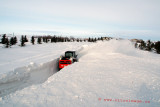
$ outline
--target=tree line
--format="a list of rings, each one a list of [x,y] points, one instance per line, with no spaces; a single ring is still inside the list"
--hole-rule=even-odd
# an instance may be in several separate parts
[[[137,48],[143,50],[152,52],[156,52],[156,53],[160,54],[160,41],[155,42],[149,41],[151,40],[145,41],[141,40],[137,40],[135,43],[135,48]]]
[[[55,36],[57,35],[52,36],[48,35],[50,36],[32,36],[30,40],[32,41],[30,41],[34,46],[37,42],[37,44],[48,43],[66,42],[93,42],[107,40],[114,39],[111,37],[101,37],[95,38],[91,37],[87,38],[81,38],[69,37]],[[137,48],[143,50],[152,52],[156,52],[156,53],[160,54],[160,41],[155,42],[149,41],[151,40],[146,41],[135,39],[132,40],[136,40],[135,44],[135,48]],[[17,44],[19,42],[17,42],[18,40],[16,36],[10,37],[10,38],[5,35],[7,34],[3,34],[1,39],[1,43],[4,44],[5,48],[8,48],[12,46]],[[26,35],[21,35],[20,42],[19,46],[24,47],[26,42],[30,42],[29,41]]]
[[[95,42],[99,40],[108,40],[112,38],[107,37],[103,37],[95,38],[91,37],[87,38],[81,38],[69,37],[55,36],[57,35],[52,36],[48,35],[50,36],[32,36],[30,40],[32,41],[30,41],[33,45],[37,43],[38,44],[46,43],[50,43],[65,42]],[[15,45],[19,42],[17,42],[18,40],[16,36],[11,37],[7,37],[6,34],[3,34],[2,36],[1,43],[4,44],[5,48],[9,48],[10,46],[10,49],[12,45]],[[26,35],[21,35],[20,42],[19,46],[24,47],[26,44],[26,42],[30,42],[29,41]]]
[[[11,47],[11,46],[16,44],[17,42],[17,37],[16,36],[12,37],[9,39],[6,35],[5,33],[4,35],[2,35],[1,43],[5,45],[6,48]]]

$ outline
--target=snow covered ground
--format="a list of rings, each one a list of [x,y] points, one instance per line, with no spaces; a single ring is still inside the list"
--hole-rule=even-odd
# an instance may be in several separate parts
[[[1,93],[0,104],[1,107],[12,107],[10,106],[22,107],[20,106],[27,107],[33,106],[40,107],[81,107],[160,107],[160,67],[159,69],[160,61],[160,55],[152,53],[135,49],[130,41],[126,40],[111,40],[109,41],[94,43],[59,43],[51,45],[52,44],[34,45],[38,51],[32,49],[27,54],[25,51],[23,56],[20,56],[21,51],[17,48],[17,52],[14,58],[7,57],[8,62],[2,56],[0,71],[3,71],[0,75],[0,89]],[[66,50],[78,50],[79,56],[79,60],[80,61],[66,67],[60,71],[54,74],[53,72],[56,71],[56,58]],[[12,91],[12,87],[6,90],[2,89],[11,85],[16,86],[16,83],[19,88]],[[9,54],[11,50],[3,49],[3,53],[0,54],[5,56]],[[25,50],[27,47],[29,49],[34,46],[30,46],[23,48]],[[18,59],[12,62],[11,59]],[[13,68],[18,68],[12,71]],[[64,48],[58,48],[60,47],[66,47]],[[11,90],[8,93],[7,90]],[[40,56],[35,56],[40,54]]]
[[[76,50],[80,48],[83,44],[90,44],[86,42],[78,43],[74,42],[74,43],[47,43],[33,45],[29,43],[26,44],[26,47],[13,46],[12,48],[0,48],[0,62],[0,96],[2,97],[9,94],[22,89],[28,86],[35,84],[39,84],[44,82],[52,75],[58,71],[58,64],[57,62],[60,55],[64,54],[65,51],[70,50]]]

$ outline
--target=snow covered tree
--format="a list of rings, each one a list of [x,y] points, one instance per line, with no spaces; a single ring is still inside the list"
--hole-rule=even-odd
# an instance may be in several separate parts
[[[136,49],[138,45],[137,41],[135,44],[135,47]]]
[[[141,41],[140,42],[140,49],[142,49],[142,50],[146,48],[146,44],[143,40]]]

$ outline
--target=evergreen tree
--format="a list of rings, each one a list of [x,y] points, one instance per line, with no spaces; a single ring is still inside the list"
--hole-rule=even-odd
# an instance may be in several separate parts
[[[153,41],[151,44],[151,49],[155,47]]]
[[[14,39],[15,38],[11,37],[10,42],[10,46],[14,45]]]
[[[39,44],[41,44],[41,37],[38,37],[37,42]]]
[[[159,53],[160,55],[160,41],[159,41],[155,43],[155,48],[158,54]]]
[[[25,34],[24,41],[24,42],[28,42],[28,40]]]
[[[62,37],[60,37],[60,42],[64,42],[64,38]]]
[[[67,38],[64,38],[64,42],[67,42]]]
[[[140,49],[142,49],[142,50],[146,48],[146,43],[142,40],[140,43]]]
[[[137,44],[138,46],[137,41],[135,44],[135,48],[137,48]]]
[[[146,50],[148,51],[151,51],[151,43],[149,39],[147,42]]]
[[[31,42],[34,46],[35,39],[33,35],[31,38]]]
[[[47,42],[44,40],[46,40],[44,36],[43,38],[43,42]]]
[[[88,42],[91,42],[91,38],[89,36]]]
[[[73,38],[73,43],[75,40],[75,38]]]
[[[102,42],[103,41],[103,37],[101,37]]]
[[[94,42],[94,39],[92,37],[91,42]]]
[[[54,37],[51,38],[51,43],[55,42],[54,41]]]
[[[46,38],[45,42],[46,40],[46,43],[48,43],[48,39]]]
[[[56,44],[57,40],[57,37],[54,37],[54,41]]]
[[[71,42],[71,39],[69,38],[67,38],[67,42]]]
[[[2,37],[2,44],[5,44],[6,42],[6,35],[5,33]]]
[[[5,43],[6,44],[6,48],[10,47],[9,46],[9,42],[8,38],[4,39],[6,40]]]
[[[23,35],[21,37],[21,46],[25,46],[25,41]]]
[[[13,39],[14,41],[14,46],[17,42],[17,38],[16,35]]]
[[[98,40],[95,38],[94,41],[95,42]]]

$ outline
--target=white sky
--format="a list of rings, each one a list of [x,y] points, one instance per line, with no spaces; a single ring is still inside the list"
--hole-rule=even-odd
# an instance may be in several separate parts
[[[66,35],[85,36],[108,35],[113,36],[133,38],[156,39],[160,39],[160,0],[0,0],[0,33],[13,33],[13,32],[21,34],[25,33],[30,34],[59,34]]]

